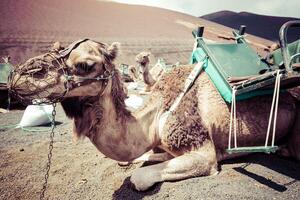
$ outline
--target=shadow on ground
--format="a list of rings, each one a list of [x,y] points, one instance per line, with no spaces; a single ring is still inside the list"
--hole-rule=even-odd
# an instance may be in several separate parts
[[[140,192],[135,190],[131,182],[130,181],[130,177],[127,177],[124,181],[122,185],[119,189],[114,192],[113,196],[113,200],[140,200],[144,198],[146,196],[150,196],[159,192],[161,187],[162,183],[156,184],[150,188],[145,192]]]
[[[300,180],[300,175],[298,170],[300,166],[300,162],[299,162],[292,160],[279,157],[275,155],[257,154],[254,154],[248,156],[236,159],[234,159],[222,162],[221,164],[222,164],[245,163],[247,163],[246,164],[239,167],[234,167],[233,169],[238,172],[253,179],[258,182],[270,188],[279,192],[283,192],[287,190],[287,186],[296,182]],[[246,168],[252,164],[257,164],[265,167],[276,172],[284,175],[289,177],[294,180],[288,183],[284,184],[280,184],[273,181],[265,177],[255,173],[248,170]]]

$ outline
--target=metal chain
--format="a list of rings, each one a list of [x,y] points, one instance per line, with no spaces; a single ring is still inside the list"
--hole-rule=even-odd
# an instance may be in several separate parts
[[[7,107],[7,111],[10,111],[11,103],[11,92],[9,88],[8,90],[8,95],[7,104],[8,102]]]
[[[47,187],[49,175],[49,173],[51,165],[52,152],[53,148],[54,138],[55,120],[56,112],[56,103],[53,103],[52,106],[53,106],[52,117],[51,125],[50,140],[49,146],[48,161],[46,167],[46,173],[45,173],[43,186],[41,190],[40,197],[39,199],[41,200],[44,199],[45,194]]]
[[[8,103],[7,107],[7,111],[10,111],[11,103],[12,94],[11,91],[11,87],[9,83],[11,82],[12,75],[14,71],[13,68],[10,72],[9,77],[8,75],[8,80],[7,84],[8,88],[8,97],[7,101]]]

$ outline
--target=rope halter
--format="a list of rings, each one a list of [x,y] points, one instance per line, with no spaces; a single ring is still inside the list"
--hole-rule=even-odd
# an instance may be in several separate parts
[[[83,39],[70,44],[66,49],[59,51],[54,50],[42,55],[30,59],[23,64],[16,67],[10,75],[8,87],[11,94],[25,104],[38,104],[45,103],[49,104],[59,102],[63,99],[70,90],[97,81],[101,81],[103,84],[103,92],[107,84],[108,80],[114,76],[115,72],[114,70],[109,71],[104,64],[104,72],[94,77],[87,77],[71,74],[69,68],[66,64],[66,61],[72,51],[82,43],[87,41],[90,39]],[[102,43],[96,42],[97,43],[103,45]]]

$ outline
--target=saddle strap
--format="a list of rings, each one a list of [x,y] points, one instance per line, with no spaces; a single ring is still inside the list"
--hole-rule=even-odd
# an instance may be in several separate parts
[[[164,125],[167,120],[168,116],[174,112],[178,106],[182,99],[185,95],[190,89],[199,75],[203,68],[205,61],[200,61],[202,62],[198,62],[193,69],[186,80],[185,83],[184,89],[175,100],[171,107],[165,112],[161,115],[159,119],[158,126],[159,135],[161,135]]]

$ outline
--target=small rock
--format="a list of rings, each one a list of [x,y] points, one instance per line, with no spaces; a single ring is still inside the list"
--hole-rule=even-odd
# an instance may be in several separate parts
[[[79,180],[79,184],[83,184],[87,183],[87,179],[83,178],[82,178],[80,182]]]
[[[20,152],[23,152],[24,150],[24,148],[19,149]]]

